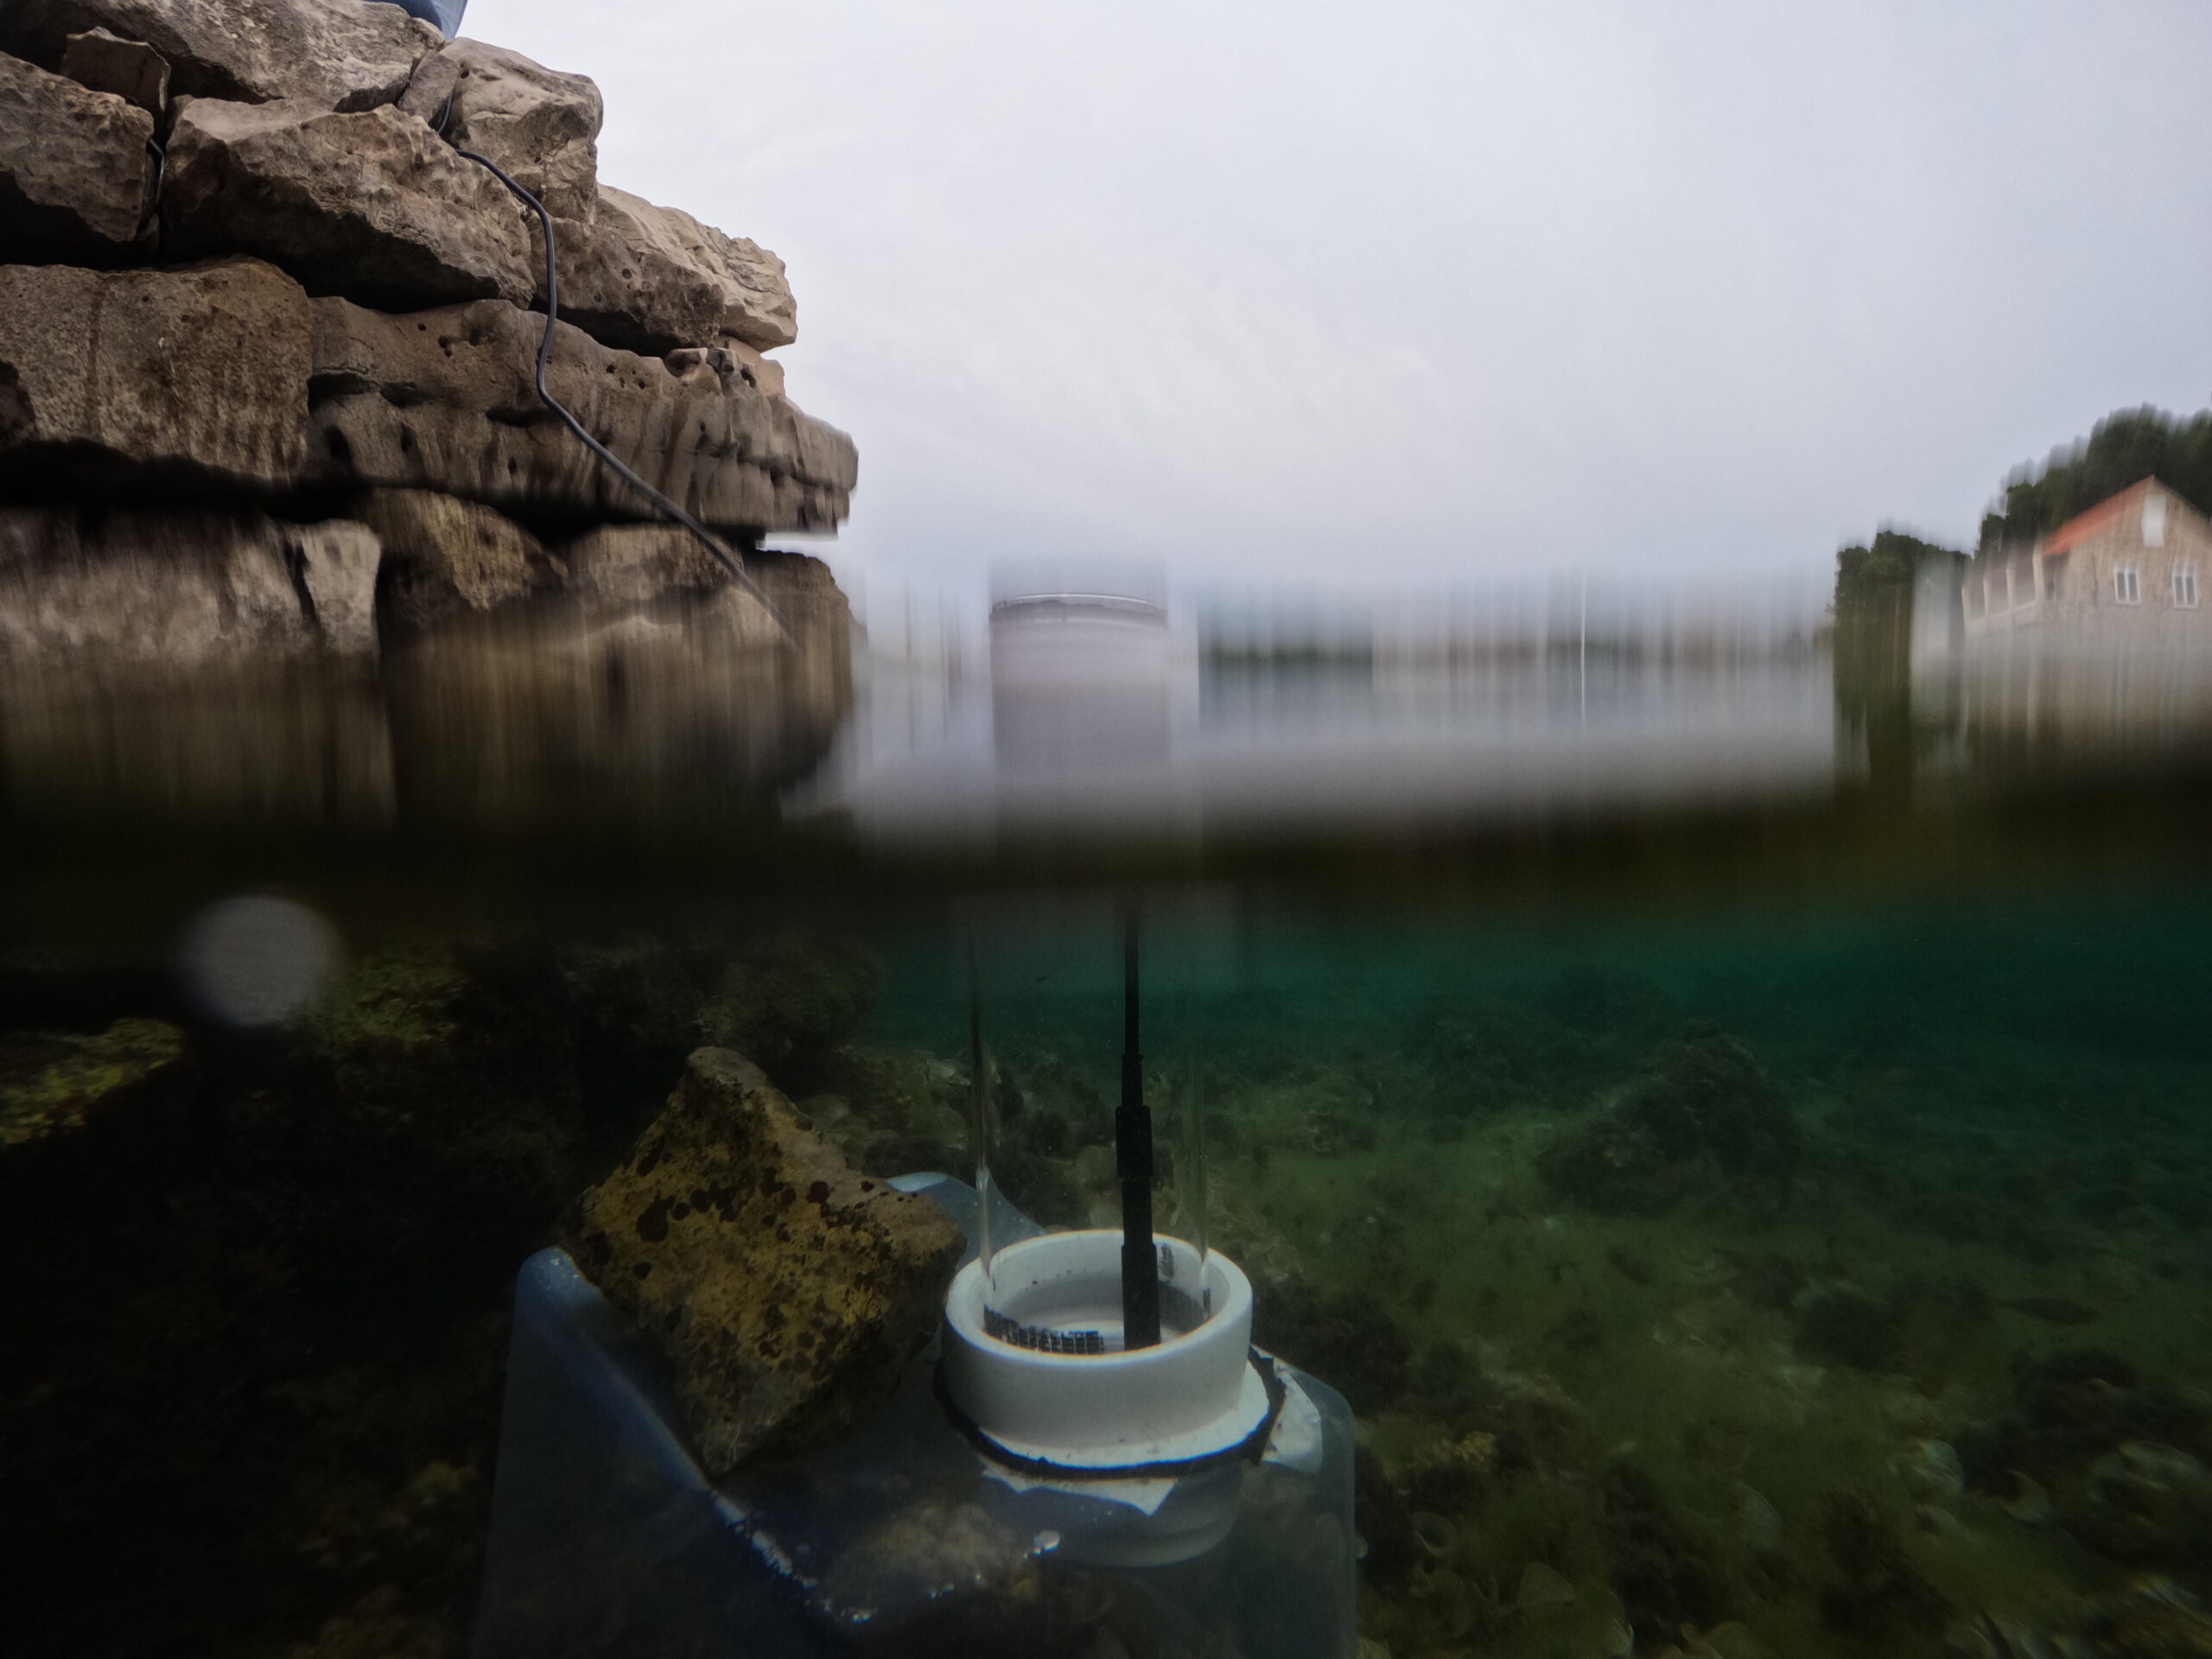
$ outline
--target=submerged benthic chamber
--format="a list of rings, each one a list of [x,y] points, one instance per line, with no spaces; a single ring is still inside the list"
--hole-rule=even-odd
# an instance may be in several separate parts
[[[846,1440],[798,1458],[760,1460],[716,1483],[686,1450],[664,1363],[649,1339],[602,1298],[562,1250],[533,1255],[520,1274],[476,1652],[480,1658],[677,1653],[690,1659],[770,1659],[823,1655],[1118,1656],[1237,1653],[1280,1659],[1343,1659],[1355,1651],[1351,1411],[1327,1386],[1269,1359],[1282,1399],[1265,1442],[1187,1472],[1118,1481],[1014,1470],[988,1457],[939,1402],[936,1353],[924,1355],[878,1417]],[[972,1224],[975,1190],[946,1177],[902,1179]]]
[[[661,1353],[558,1249],[533,1256],[520,1274],[477,1656],[652,1654],[717,1656],[868,1655],[1345,1659],[1356,1650],[1351,1413],[1334,1390],[1249,1346],[1251,1287],[1234,1263],[1205,1247],[1202,1165],[1187,1132],[1180,1139],[1173,1209],[1184,1232],[1132,1250],[1122,1228],[1041,1232],[993,1180],[995,1071],[980,1014],[992,984],[1050,982],[1081,996],[1067,974],[1036,974],[1034,953],[998,951],[1020,971],[993,974],[969,932],[967,967],[978,1185],[931,1173],[893,1183],[941,1204],[968,1235],[941,1332],[877,1414],[840,1441],[709,1478],[687,1448]],[[1157,1338],[1126,1319],[1135,1265],[1153,1271]],[[1129,1084],[1144,1084],[1133,1040],[1125,1052],[1121,1166],[1128,1172]],[[1135,1036],[1135,938],[1119,951],[1129,1039]]]

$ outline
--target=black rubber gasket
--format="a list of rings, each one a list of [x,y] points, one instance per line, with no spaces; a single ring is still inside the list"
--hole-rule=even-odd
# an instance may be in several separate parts
[[[1287,1401],[1287,1388],[1276,1361],[1255,1347],[1248,1349],[1248,1360],[1261,1376],[1268,1408],[1260,1422],[1247,1436],[1228,1447],[1194,1458],[1103,1468],[1071,1465],[1014,1452],[995,1441],[950,1399],[942,1362],[931,1376],[933,1392],[948,1421],[989,1461],[1023,1475],[1094,1481],[1128,1480],[1178,1478],[1239,1460],[1260,1462]]]

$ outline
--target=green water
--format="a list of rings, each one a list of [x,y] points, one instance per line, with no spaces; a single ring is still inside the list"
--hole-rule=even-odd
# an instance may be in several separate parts
[[[2125,741],[1985,720],[1936,730],[1902,702],[1815,788],[1792,759],[1783,788],[1591,803],[1571,768],[1547,810],[1439,817],[1412,784],[1365,817],[1147,827],[1046,818],[969,842],[887,845],[852,811],[778,796],[822,751],[779,738],[758,776],[623,741],[626,772],[466,720],[399,731],[371,809],[330,788],[275,793],[228,748],[173,790],[60,722],[16,759],[0,821],[0,1228],[10,1265],[0,1312],[0,1555],[47,1594],[0,1612],[7,1651],[321,1656],[466,1652],[494,1472],[510,1283],[575,1194],[619,1160],[702,1042],[742,1048],[863,1168],[972,1170],[966,941],[982,918],[1021,938],[979,971],[982,1033],[1006,1108],[994,1175],[1039,1221],[1108,1218],[1121,1027],[1113,918],[1132,901],[1143,918],[1147,1073],[1162,1116],[1159,1214],[1192,1230],[1194,1154],[1172,1118],[1189,1090],[1200,1100],[1208,1239],[1255,1281],[1259,1338],[1347,1394],[1360,1414],[1363,1628],[1394,1656],[1648,1653],[1804,1655],[2212,1652],[2212,796],[2188,721]],[[283,1020],[254,1030],[214,1017],[177,954],[197,919],[239,894],[280,895],[328,931],[334,969]],[[178,715],[295,777],[251,732]],[[1290,741],[1266,764],[1317,800]]]
[[[2074,1634],[2119,1625],[2131,1580],[2147,1571],[2202,1587],[2212,1541],[2202,1459],[2212,1437],[2212,1030],[2205,887],[2171,878],[2079,893],[2035,887],[1840,906],[1815,899],[1611,918],[1573,909],[1430,921],[1309,911],[1253,897],[1235,908],[1235,950],[1201,991],[1159,996],[1154,1092],[1195,1064],[1206,1092],[1211,1236],[1259,1281],[1261,1336],[1347,1391],[1367,1426],[1365,1628],[1395,1653],[1607,1651],[1592,1599],[1617,1598],[1643,1651],[1699,1637],[1693,1652],[1942,1652],[1990,1629]],[[1020,1101],[1001,1160],[1014,1197],[1049,1221],[1110,1223],[1110,1163],[1064,1154],[1107,1139],[1119,1008],[1110,995],[1052,995],[1041,984],[990,1009],[995,1058]],[[899,953],[871,1041],[920,1065],[964,1049],[959,987],[923,942]],[[1579,1598],[1541,1617],[1547,1579],[1559,1573]]]

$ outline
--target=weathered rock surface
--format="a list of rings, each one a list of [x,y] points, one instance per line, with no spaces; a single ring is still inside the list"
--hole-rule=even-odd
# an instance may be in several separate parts
[[[492,508],[426,490],[383,489],[365,493],[352,509],[381,541],[386,561],[383,586],[387,616],[408,628],[421,629],[490,613],[564,583],[565,571],[531,536]]]
[[[105,667],[275,661],[274,681],[308,674],[302,654],[370,655],[388,625],[420,638],[455,621],[502,613],[501,638],[543,657],[551,681],[595,675],[689,711],[762,689],[726,658],[769,652],[785,724],[702,720],[701,763],[777,770],[849,696],[844,601],[815,561],[773,557],[752,573],[775,601],[731,579],[539,402],[533,382],[543,318],[524,308],[543,276],[536,219],[454,144],[480,151],[543,199],[561,227],[564,308],[548,370],[551,391],[610,451],[747,555],[769,531],[832,530],[845,517],[857,469],[851,439],[791,405],[766,350],[793,339],[796,312],[779,260],[754,245],[596,181],[596,86],[474,41],[448,42],[384,0],[0,0],[0,658],[20,686],[68,670],[57,710],[106,697]],[[546,751],[629,741],[612,729],[549,734]],[[791,619],[805,662],[787,661],[774,608]],[[573,575],[538,537],[575,543]],[[504,613],[553,597],[523,626]]]
[[[92,513],[70,506],[0,507],[0,663],[65,660],[89,653],[116,663],[185,668],[214,662],[321,653],[359,656],[375,650],[374,595],[379,553],[376,538],[361,525],[340,521],[298,527],[248,512],[182,510]]]
[[[796,308],[780,259],[748,240],[729,237],[678,210],[656,206],[628,193],[601,186],[593,222],[556,222],[563,317],[611,345],[658,356],[681,346],[710,346],[725,334],[758,351],[790,344],[796,337]],[[543,304],[542,282],[534,302]]]
[[[60,64],[61,73],[83,86],[118,96],[158,118],[166,111],[170,76],[169,64],[157,51],[140,41],[126,40],[105,29],[97,28],[68,36]]]
[[[179,257],[240,251],[277,263],[316,294],[335,294],[398,310],[484,297],[528,298],[533,246],[518,204],[489,173],[461,157],[420,119],[392,107],[334,114],[297,101],[264,105],[197,99],[181,105],[172,130],[162,205],[164,254]]]
[[[13,258],[65,258],[105,264],[124,257],[136,243],[144,213],[151,173],[152,116],[118,96],[92,89],[15,58],[0,54],[0,243]]]
[[[654,510],[597,461],[536,399],[532,374],[543,319],[496,301],[397,316],[334,298],[313,301],[284,274],[262,261],[234,257],[182,270],[100,272],[67,267],[0,266],[0,480],[50,487],[66,475],[147,488],[169,480],[247,486],[271,495],[330,486],[432,489],[542,521],[650,521]],[[681,377],[662,362],[605,348],[579,330],[561,328],[548,375],[554,391],[616,454],[702,518],[746,539],[762,531],[832,528],[844,517],[857,466],[850,438],[755,386],[733,352],[699,353]]]
[[[960,1230],[929,1199],[892,1191],[854,1172],[748,1061],[729,1050],[697,1052],[674,1096],[621,1166],[582,1198],[566,1232],[567,1248],[608,1298],[660,1340],[672,1363],[678,1401],[703,1464],[719,1474],[761,1450],[795,1447],[846,1428],[885,1399],[937,1325],[944,1288],[963,1247]]]
[[[268,264],[231,258],[192,269],[105,273],[66,267],[0,266],[0,478],[48,486],[67,471],[111,475],[125,467],[156,479],[171,474],[272,489],[289,486],[304,466],[312,329],[310,302],[298,285]]]
[[[97,28],[149,45],[170,64],[174,92],[257,103],[296,98],[321,110],[364,110],[391,103],[404,91],[417,63],[443,43],[438,30],[378,0],[9,0],[0,10],[0,48],[52,67],[60,64],[69,35]]]
[[[654,509],[597,460],[537,401],[532,376],[543,319],[492,301],[396,317],[329,298],[315,302],[314,439],[319,476],[329,481],[432,488],[540,520],[652,520]],[[664,362],[608,348],[565,324],[558,331],[547,378],[554,396],[617,455],[701,519],[745,537],[764,530],[831,528],[844,517],[857,472],[851,439],[779,397],[765,397],[737,374],[679,379]]]
[[[482,154],[512,175],[557,218],[588,221],[594,216],[596,193],[596,141],[603,114],[601,95],[589,78],[548,70],[521,54],[468,38],[450,42],[420,65],[397,107],[442,130],[452,143]]]
[[[686,530],[671,524],[604,525],[562,545],[561,553],[580,607],[588,612],[608,613],[654,604],[673,596],[715,591],[730,584],[729,575]]]

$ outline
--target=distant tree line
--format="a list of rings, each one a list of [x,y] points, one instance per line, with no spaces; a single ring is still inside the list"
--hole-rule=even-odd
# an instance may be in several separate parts
[[[2145,407],[2114,412],[2098,423],[2088,438],[2053,450],[2040,467],[2025,462],[2008,477],[1999,503],[1982,520],[1977,554],[1986,556],[2024,548],[2073,517],[2147,476],[2155,475],[2200,511],[2212,513],[2212,410],[2185,418]]]
[[[1904,625],[1910,621],[1913,584],[1920,563],[1931,558],[1958,560],[1963,554],[1892,529],[1878,531],[1871,546],[1851,546],[1840,550],[1833,610],[1840,627],[1853,620]]]

